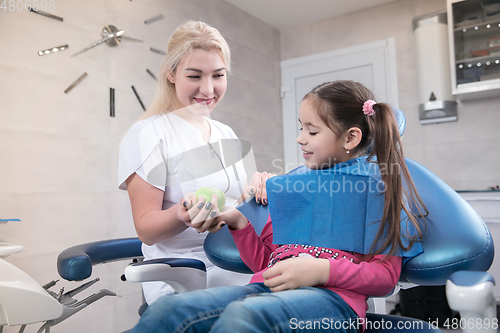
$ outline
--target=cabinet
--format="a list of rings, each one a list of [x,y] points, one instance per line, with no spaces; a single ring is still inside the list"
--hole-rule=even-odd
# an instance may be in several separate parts
[[[452,86],[452,93],[462,100],[497,96],[500,97],[500,0],[448,0],[447,4],[451,70]]]
[[[491,267],[488,271],[490,274],[494,276],[497,281],[494,292],[497,304],[500,304],[500,285],[498,282],[500,278],[500,246],[499,248],[500,240],[500,191],[458,191],[461,196],[472,206],[483,220],[491,233],[495,247],[495,257]]]

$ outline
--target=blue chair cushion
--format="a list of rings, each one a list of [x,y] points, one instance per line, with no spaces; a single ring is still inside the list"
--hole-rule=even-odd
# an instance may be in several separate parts
[[[423,166],[413,160],[405,159],[418,191],[430,214],[426,217],[427,230],[422,241],[423,253],[407,261],[403,268],[402,279],[419,285],[444,285],[449,276],[456,271],[464,270],[487,271],[493,261],[494,247],[490,232],[480,217],[468,203],[457,193],[443,181]]]

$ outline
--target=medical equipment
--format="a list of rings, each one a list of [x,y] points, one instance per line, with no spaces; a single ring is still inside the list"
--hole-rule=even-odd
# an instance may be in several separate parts
[[[42,287],[26,273],[2,259],[12,254],[23,251],[23,246],[8,243],[0,236],[0,333],[4,326],[14,326],[21,325],[19,332],[23,332],[28,324],[44,322],[37,332],[41,333],[44,329],[46,333],[50,333],[50,328],[68,318],[104,296],[117,296],[106,288],[80,301],[72,297],[99,281],[97,278],[65,293],[64,287],[57,293],[50,290],[58,281],[51,281]],[[0,223],[4,224],[10,221],[21,221],[17,219],[0,219]]]

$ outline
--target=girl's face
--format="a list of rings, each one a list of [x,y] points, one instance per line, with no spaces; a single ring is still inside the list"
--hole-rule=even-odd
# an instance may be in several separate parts
[[[318,114],[313,104],[306,99],[302,101],[299,110],[299,121],[302,127],[301,132],[297,139],[297,141],[301,147],[306,166],[311,169],[322,169],[331,167],[335,164],[349,160],[351,157],[344,147],[345,139],[345,135],[339,136],[332,131],[322,120]]]
[[[205,116],[211,113],[216,105],[222,100],[227,88],[227,80],[225,64],[218,51],[214,50],[207,51],[202,49],[193,49],[178,65],[175,74],[169,74],[168,79],[175,84],[175,89],[179,104],[178,107],[180,109],[185,107],[190,111],[196,115]]]

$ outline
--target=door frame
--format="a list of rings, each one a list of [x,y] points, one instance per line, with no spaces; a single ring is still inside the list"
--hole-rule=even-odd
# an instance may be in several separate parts
[[[298,98],[295,93],[295,79],[302,77],[302,74],[297,74],[298,69],[302,72],[310,72],[306,69],[315,65],[313,64],[323,61],[335,61],[335,58],[342,57],[352,54],[360,54],[368,51],[377,50],[382,50],[384,54],[384,59],[383,63],[376,63],[371,59],[367,57],[366,62],[377,68],[381,66],[385,77],[387,97],[388,97],[386,102],[399,109],[396,55],[395,37],[391,37],[386,39],[374,42],[302,57],[281,61],[281,68],[282,84],[281,88],[284,144],[284,172],[288,172],[299,165],[295,140],[298,133],[298,123],[296,117],[299,105],[297,105]],[[356,67],[357,64],[351,63],[339,64],[339,70]]]

